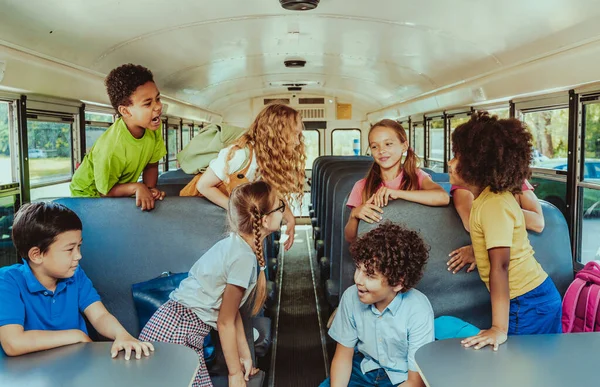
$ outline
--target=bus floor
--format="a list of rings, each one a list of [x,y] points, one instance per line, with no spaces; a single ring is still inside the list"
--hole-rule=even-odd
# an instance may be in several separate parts
[[[271,364],[268,381],[268,387],[317,387],[329,374],[329,364],[326,345],[326,325],[327,320],[323,320],[322,308],[323,304],[323,290],[319,280],[318,267],[313,247],[311,226],[299,226],[296,229],[295,241],[291,249],[286,252],[280,249],[279,263],[277,279],[279,300],[275,318],[275,332],[271,354]]]

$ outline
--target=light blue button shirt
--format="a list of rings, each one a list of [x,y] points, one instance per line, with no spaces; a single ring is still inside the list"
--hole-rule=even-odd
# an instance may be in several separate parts
[[[424,294],[413,288],[405,293],[399,293],[382,313],[375,306],[362,303],[359,298],[356,285],[353,285],[344,292],[336,315],[328,334],[340,344],[350,348],[356,347],[365,357],[361,364],[361,371],[364,373],[381,368],[385,370],[391,382],[396,385],[408,380],[408,370],[418,372],[414,356],[418,348],[434,340],[434,315],[430,302]]]

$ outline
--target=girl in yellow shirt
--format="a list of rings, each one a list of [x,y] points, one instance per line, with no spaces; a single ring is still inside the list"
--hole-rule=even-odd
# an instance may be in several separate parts
[[[516,119],[500,119],[485,112],[472,113],[470,121],[456,128],[452,136],[452,147],[455,157],[449,163],[450,183],[467,188],[474,196],[470,217],[470,232],[475,258],[480,276],[490,292],[492,308],[492,327],[462,341],[464,346],[478,349],[492,344],[495,350],[507,340],[507,335],[561,333],[561,298],[553,282],[536,260],[528,238],[524,215],[513,194],[520,193],[523,181],[529,177],[529,166],[532,155],[532,136],[522,122]]]

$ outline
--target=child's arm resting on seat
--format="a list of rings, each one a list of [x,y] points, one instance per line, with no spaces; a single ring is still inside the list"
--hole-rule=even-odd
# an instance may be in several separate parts
[[[240,360],[243,366],[245,379],[248,380],[250,376],[254,376],[260,369],[254,367],[251,353],[249,347],[248,341],[245,332],[242,318],[239,309],[236,318],[236,329],[237,337],[238,349],[240,356]]]
[[[196,185],[196,188],[200,194],[215,204],[227,210],[228,208],[229,198],[222,192],[217,187],[222,181],[209,166],[199,179]]]
[[[542,232],[545,226],[545,222],[541,205],[537,197],[533,191],[529,190],[517,195],[518,201],[522,209],[524,215],[526,227],[527,229],[540,233]]]
[[[509,290],[508,269],[510,258],[510,247],[496,247],[488,250],[490,262],[490,290],[492,309],[492,327],[487,330],[483,330],[476,336],[465,339],[461,341],[466,347],[475,346],[475,349],[479,349],[489,345],[493,345],[493,349],[497,350],[500,344],[503,344],[507,340],[507,336],[509,320],[510,296]]]
[[[229,387],[246,387],[244,371],[248,374],[250,370],[244,370],[238,347],[238,336],[236,324],[236,318],[239,313],[239,309],[244,292],[244,288],[236,285],[227,284],[224,292],[221,306],[217,320],[217,330],[218,330],[222,348],[228,370]]]
[[[82,331],[77,329],[56,331],[33,330],[25,331],[22,325],[16,324],[10,324],[0,327],[0,342],[4,351],[9,356],[18,356],[33,352],[45,350],[76,343],[85,342],[91,342],[88,336]]]
[[[114,340],[111,350],[111,355],[114,359],[120,350],[125,350],[125,359],[129,361],[133,349],[135,351],[137,359],[141,359],[142,351],[146,356],[150,356],[150,351],[154,351],[154,346],[150,343],[141,342],[129,334],[113,315],[109,313],[101,301],[96,301],[90,305],[84,310],[84,314],[95,329],[102,335],[107,338]]]
[[[470,232],[470,227],[469,223],[470,219],[470,214],[474,198],[473,194],[469,191],[465,189],[461,188],[456,188],[453,193],[453,203],[457,212],[460,217],[464,227],[467,232]]]
[[[394,190],[384,187],[379,188],[381,192],[375,193],[380,198],[375,200],[375,204],[381,205],[383,200],[383,205],[387,204],[388,198],[395,199],[401,199],[421,204],[432,206],[444,206],[449,204],[450,198],[444,189],[437,183],[433,182],[431,178],[428,176],[422,179],[421,189],[417,190]]]
[[[346,387],[349,383],[352,371],[353,362],[354,348],[345,347],[345,346],[337,342],[336,350],[332,361],[331,370],[331,387]]]

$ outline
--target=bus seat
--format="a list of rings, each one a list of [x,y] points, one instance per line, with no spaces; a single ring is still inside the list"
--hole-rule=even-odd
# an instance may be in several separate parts
[[[165,192],[167,198],[168,197],[179,196],[180,191],[186,186],[186,184],[172,183],[159,183],[156,188],[160,190]]]
[[[189,174],[185,173],[182,169],[177,169],[175,170],[170,170],[159,175],[158,180],[158,185],[173,184],[181,184],[185,185],[189,183],[193,179],[195,175],[193,174]]]
[[[325,221],[326,224],[323,237],[324,245],[324,257],[327,258],[328,266],[328,270],[330,273],[330,278],[339,283],[339,253],[342,243],[340,239],[345,237],[343,232],[345,225],[342,221],[346,199],[350,193],[355,183],[365,176],[367,166],[357,165],[347,169],[340,170],[336,175],[337,179],[330,192],[331,197],[327,199],[330,203],[327,210]],[[336,232],[342,229],[342,232]]]
[[[431,176],[432,181],[439,183],[445,182],[449,182],[449,177],[448,173],[440,173],[434,172],[430,174]]]
[[[455,249],[470,243],[470,239],[463,227],[459,217],[452,204],[445,207],[431,207],[400,200],[391,202],[384,212],[383,219],[403,224],[412,229],[418,231],[430,248],[430,256],[424,275],[417,288],[429,298],[436,316],[447,315],[458,317],[479,327],[488,327],[491,323],[490,294],[476,272],[466,273],[465,269],[454,275],[447,270],[448,254]],[[559,210],[547,202],[541,201],[546,225],[544,230],[540,235],[529,231],[529,237],[538,261],[553,280],[562,296],[573,279],[573,266],[567,224]],[[349,256],[343,256],[341,284],[343,290],[353,284],[354,264]],[[359,226],[359,236],[378,225],[361,222]]]
[[[137,336],[139,332],[136,313],[131,292],[131,285],[148,280],[168,271],[177,273],[188,271],[200,256],[226,235],[226,211],[204,199],[189,197],[167,197],[156,205],[155,209],[149,212],[144,212],[135,206],[133,198],[63,198],[55,200],[74,211],[81,218],[83,225],[83,238],[81,266],[94,284],[107,308],[133,336]],[[248,343],[254,343],[252,321],[247,310],[243,309],[242,312]],[[224,363],[220,364],[218,355],[214,366],[227,372]],[[254,357],[254,345],[250,345],[251,352]]]

